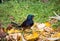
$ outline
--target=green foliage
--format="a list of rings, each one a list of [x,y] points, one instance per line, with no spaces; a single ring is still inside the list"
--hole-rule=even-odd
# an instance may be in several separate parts
[[[10,20],[10,16],[13,16],[14,17],[16,22],[18,22],[22,23],[26,18],[28,14],[34,14],[35,16],[34,21],[37,22],[44,22],[50,19],[47,17],[52,16],[54,15],[53,12],[54,10],[55,12],[57,8],[57,12],[60,12],[60,7],[59,9],[60,5],[55,5],[56,3],[56,1],[50,1],[46,3],[44,3],[40,1],[33,0],[29,1],[28,0],[26,1],[19,0],[21,1],[17,0],[12,0],[10,1],[5,2],[1,4],[0,5],[0,21],[2,21],[4,25],[5,25],[9,23],[10,23],[11,19]]]

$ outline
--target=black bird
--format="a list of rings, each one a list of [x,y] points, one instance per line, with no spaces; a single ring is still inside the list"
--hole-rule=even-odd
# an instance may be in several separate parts
[[[27,28],[31,28],[32,25],[33,27],[34,21],[33,22],[34,15],[29,14],[27,17],[27,19],[20,25],[16,24],[18,23],[10,22],[13,24],[17,27],[20,28],[21,27],[25,30]]]

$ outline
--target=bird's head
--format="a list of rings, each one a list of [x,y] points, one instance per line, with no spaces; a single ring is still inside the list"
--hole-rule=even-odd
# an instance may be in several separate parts
[[[32,20],[34,17],[34,15],[30,14],[27,16],[27,20]]]

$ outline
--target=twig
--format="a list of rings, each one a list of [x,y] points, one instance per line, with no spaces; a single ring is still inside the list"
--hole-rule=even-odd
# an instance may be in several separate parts
[[[60,20],[60,16],[58,15],[54,12],[53,12],[56,16],[49,17],[49,18],[53,18],[59,20]]]
[[[56,16],[60,16],[56,14],[57,13],[53,11],[53,12]]]

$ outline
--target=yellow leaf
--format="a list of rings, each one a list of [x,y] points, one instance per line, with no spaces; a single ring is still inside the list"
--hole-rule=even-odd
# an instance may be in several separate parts
[[[50,27],[51,25],[51,23],[49,22],[47,22],[45,23],[46,27]]]
[[[15,30],[13,29],[9,30],[8,29],[8,34],[14,33]]]

